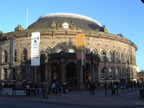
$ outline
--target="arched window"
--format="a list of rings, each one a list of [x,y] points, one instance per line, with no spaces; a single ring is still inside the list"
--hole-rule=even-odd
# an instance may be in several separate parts
[[[8,78],[8,73],[6,68],[4,68],[4,80],[7,80]]]
[[[130,64],[129,63],[129,55],[127,53],[126,58],[126,63]]]
[[[126,72],[124,67],[122,70],[122,78],[126,77]]]
[[[122,75],[121,69],[122,68],[118,67],[119,79],[120,79]]]
[[[68,51],[68,53],[75,53],[75,49],[73,48],[69,48]]]
[[[113,53],[110,51],[109,50],[108,57],[109,62],[112,62],[113,60]]]
[[[101,55],[101,61],[106,61],[106,53],[103,49],[100,53]]]
[[[109,68],[108,71],[108,78],[111,79],[112,79],[113,75],[112,69],[114,68]]]
[[[106,67],[103,67],[101,70],[101,79],[105,79],[106,77]]]
[[[94,54],[92,55],[97,55],[98,53],[96,49],[92,48],[91,50],[90,48],[90,53]]]
[[[133,70],[132,68],[130,73],[131,79],[133,79]]]
[[[132,55],[130,55],[130,64],[132,64]]]
[[[60,47],[59,46],[56,50],[56,53],[60,53],[60,52],[64,51],[64,48]]]
[[[52,53],[52,50],[49,46],[45,51],[45,53],[50,54]]]
[[[89,54],[91,52],[87,49],[89,48],[84,48],[83,50],[85,54]]]
[[[4,62],[7,63],[8,61],[8,54],[7,50],[4,50],[4,59],[5,57]]]
[[[126,77],[129,78],[130,78],[130,70],[131,69],[127,68]]]
[[[15,49],[14,56],[14,60],[16,63],[17,59],[17,51]]]
[[[124,63],[124,55],[125,54],[121,53],[121,63]]]
[[[16,80],[17,73],[15,69],[12,71],[12,80]]]
[[[4,69],[2,67],[0,74],[0,79],[1,81],[4,80]]]
[[[24,61],[27,61],[28,59],[28,52],[26,48],[24,48],[23,53],[23,57]]]
[[[115,52],[115,62],[117,63],[119,60],[119,56],[117,52]]]
[[[116,68],[115,73],[115,78],[118,79],[119,79],[119,70],[120,69]]]

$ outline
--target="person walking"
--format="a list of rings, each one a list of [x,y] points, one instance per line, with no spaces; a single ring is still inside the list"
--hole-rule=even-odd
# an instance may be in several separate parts
[[[105,82],[104,86],[105,92],[105,96],[107,96],[107,83]]]
[[[90,94],[94,95],[95,93],[95,84],[92,82],[91,81],[89,85],[90,89]]]
[[[56,85],[54,81],[52,84],[52,93],[55,94],[56,92]]]
[[[45,97],[45,82],[43,82],[41,86],[42,90],[42,93],[44,99]]]
[[[49,86],[48,82],[46,82],[44,86],[44,95],[47,100],[48,98]]]
[[[26,95],[30,95],[30,85],[28,83],[26,86]]]

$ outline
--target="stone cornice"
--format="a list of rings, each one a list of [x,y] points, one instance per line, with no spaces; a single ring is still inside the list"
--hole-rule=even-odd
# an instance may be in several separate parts
[[[45,29],[29,29],[20,31],[14,32],[10,32],[3,35],[8,37],[8,39],[15,38],[27,37],[31,36],[31,32],[35,32],[37,31],[41,32],[41,35],[47,35],[51,36],[58,35],[71,35],[75,36],[76,34],[80,32],[84,32],[86,37],[88,36],[89,37],[103,38],[112,40],[121,42],[126,44],[130,44],[129,45],[134,47],[136,51],[138,49],[136,45],[133,42],[122,36],[112,34],[98,31],[97,30],[93,31],[87,30],[61,30]],[[1,39],[0,44],[2,41]]]

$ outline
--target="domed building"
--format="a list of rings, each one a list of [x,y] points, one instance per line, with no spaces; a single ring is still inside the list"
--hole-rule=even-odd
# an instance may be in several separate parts
[[[126,38],[120,34],[116,34],[118,35],[108,33],[108,31],[105,26],[103,26],[97,21],[91,18],[84,16],[76,14],[62,13],[57,13],[55,14],[50,14],[42,16],[35,22],[26,29],[24,29],[19,25],[16,27],[14,32],[4,33],[0,32],[0,80],[3,81],[7,80],[8,81],[16,80],[17,81],[24,81],[22,80],[33,81],[39,83],[39,82],[48,81],[51,83],[54,81],[58,81],[63,83],[66,82],[70,82],[74,86],[79,86],[81,82],[84,83],[88,80],[92,80],[96,83],[111,82],[116,81],[120,81],[120,79],[136,80],[136,56],[137,46],[131,41]],[[40,32],[40,66],[31,66],[31,54],[32,50],[31,49],[32,39],[31,37],[33,32]],[[76,34],[83,33],[85,37],[84,40],[83,55],[84,53],[84,65],[81,66],[77,59]]]

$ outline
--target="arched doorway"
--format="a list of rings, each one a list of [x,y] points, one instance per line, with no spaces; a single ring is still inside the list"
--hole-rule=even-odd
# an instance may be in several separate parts
[[[77,74],[76,64],[74,63],[70,63],[66,65],[66,81],[68,82],[73,86],[77,86],[78,83]]]

